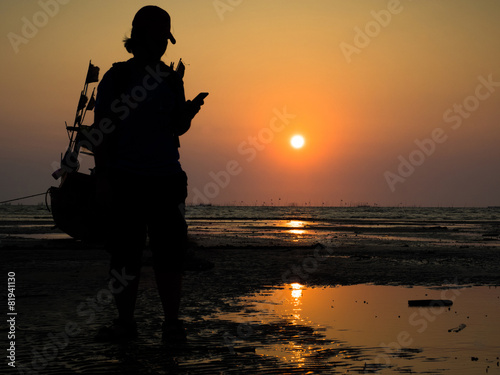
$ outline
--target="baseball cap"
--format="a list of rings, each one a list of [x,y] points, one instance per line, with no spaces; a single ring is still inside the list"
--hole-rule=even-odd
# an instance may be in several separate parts
[[[171,19],[169,14],[164,10],[157,6],[149,5],[143,7],[136,13],[132,22],[132,33],[131,37],[135,39],[152,38],[162,33],[166,30],[168,30],[168,38],[173,44],[177,43],[170,30],[171,26]]]

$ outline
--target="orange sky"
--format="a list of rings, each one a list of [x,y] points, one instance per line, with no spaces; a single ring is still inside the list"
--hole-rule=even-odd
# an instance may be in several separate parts
[[[500,205],[500,147],[500,51],[496,46],[500,37],[500,2],[485,0],[354,1],[326,0],[258,0],[96,1],[43,0],[3,2],[0,6],[2,39],[0,69],[0,173],[2,177],[0,200],[38,193],[58,183],[52,179],[53,165],[68,145],[63,122],[72,122],[89,60],[101,68],[101,76],[115,62],[130,58],[120,41],[130,33],[132,16],[142,5],[157,4],[170,12],[177,44],[169,47],[164,62],[177,61],[182,57],[187,66],[184,82],[188,98],[202,91],[211,92],[190,131],[181,138],[181,162],[189,177],[190,201],[229,204],[320,204],[359,203],[473,206]],[[290,147],[289,138],[298,132],[306,137],[306,146],[298,151]]]

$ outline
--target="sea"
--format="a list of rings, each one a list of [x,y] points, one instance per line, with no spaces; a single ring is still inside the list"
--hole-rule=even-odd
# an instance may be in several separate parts
[[[116,373],[122,365],[139,373],[164,373],[172,368],[175,373],[225,374],[238,373],[300,374],[305,373],[375,373],[386,374],[417,373],[466,375],[473,374],[500,374],[498,338],[500,334],[500,288],[487,285],[435,287],[363,284],[314,287],[298,283],[273,285],[251,294],[237,295],[234,288],[218,288],[218,277],[207,278],[208,289],[200,288],[195,275],[191,280],[197,287],[183,303],[190,334],[190,343],[203,351],[181,352],[172,359],[158,343],[160,334],[151,334],[158,311],[155,288],[148,287],[140,296],[141,331],[138,343],[116,350],[116,346],[97,347],[89,341],[90,332],[97,330],[98,324],[88,325],[78,312],[84,301],[95,301],[89,297],[89,284],[95,283],[96,267],[107,268],[92,258],[55,267],[51,257],[44,261],[30,262],[18,278],[24,277],[17,307],[23,312],[38,311],[20,315],[19,336],[17,343],[19,363],[31,363],[33,354],[45,350],[46,337],[54,337],[70,322],[78,322],[85,332],[71,339],[70,343],[46,369],[46,374],[62,374],[70,371],[100,374]],[[250,249],[255,248],[337,246],[397,246],[398,251],[412,251],[416,247],[436,244],[474,251],[500,249],[500,208],[402,207],[352,207],[188,206],[186,215],[190,240],[206,247]],[[15,249],[23,241],[61,240],[63,244],[73,240],[55,227],[51,214],[45,206],[1,205],[0,210],[0,248]],[[409,308],[408,299],[454,299],[452,308]],[[232,347],[253,348],[251,352],[231,353]],[[97,317],[113,316],[113,312],[98,311]],[[242,283],[235,271],[233,283]],[[48,290],[44,282],[55,287]]]
[[[201,246],[214,247],[265,247],[288,246],[312,246],[319,244],[324,246],[390,244],[414,246],[435,244],[466,247],[499,246],[500,232],[500,207],[463,208],[451,207],[386,207],[370,206],[348,207],[272,206],[209,206],[188,206],[186,210],[186,220],[188,224],[190,239]],[[0,239],[54,239],[70,237],[56,228],[49,210],[45,205],[0,205]]]

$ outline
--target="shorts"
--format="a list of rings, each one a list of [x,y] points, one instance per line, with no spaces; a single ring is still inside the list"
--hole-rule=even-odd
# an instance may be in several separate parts
[[[109,177],[110,184],[113,194],[107,207],[106,221],[109,225],[106,247],[111,254],[111,269],[121,270],[125,266],[130,273],[138,273],[141,266],[142,253],[148,238],[155,270],[174,271],[182,270],[184,263],[187,245],[187,224],[184,217],[184,208],[187,195],[187,175],[183,172],[167,176],[139,176],[115,171],[111,171]]]

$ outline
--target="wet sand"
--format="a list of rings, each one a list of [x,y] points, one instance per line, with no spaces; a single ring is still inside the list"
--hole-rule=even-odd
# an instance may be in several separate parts
[[[222,316],[232,321],[238,321],[251,333],[261,332],[262,328],[275,325],[311,327],[317,335],[323,335],[326,340],[307,341],[307,334],[298,339],[282,340],[269,345],[259,346],[256,352],[263,356],[280,357],[285,364],[308,367],[317,362],[318,355],[323,357],[323,365],[335,369],[343,368],[355,373],[434,373],[467,374],[500,373],[498,364],[500,327],[497,323],[500,318],[500,288],[482,286],[468,287],[407,287],[358,284],[350,286],[324,287],[308,287],[295,283],[280,289],[268,290],[242,298],[241,303],[248,306],[244,312],[226,314]],[[448,299],[452,305],[415,308],[408,307],[408,298],[431,298]]]
[[[98,328],[110,322],[115,315],[107,284],[107,253],[99,246],[83,244],[57,235],[47,238],[25,235],[3,237],[0,249],[2,257],[1,273],[6,283],[7,272],[16,272],[16,364],[22,373],[59,374],[256,374],[325,373],[431,373],[456,374],[455,353],[461,364],[471,364],[470,368],[464,367],[464,374],[500,373],[497,357],[482,357],[480,347],[469,359],[457,351],[434,357],[423,344],[405,346],[390,355],[391,363],[376,361],[380,356],[387,355],[386,349],[359,331],[351,336],[352,327],[326,323],[318,319],[297,319],[286,307],[294,298],[277,299],[272,296],[281,291],[293,292],[293,285],[299,285],[305,296],[316,289],[370,284],[393,286],[413,297],[411,286],[423,287],[500,285],[500,255],[498,240],[484,242],[478,247],[420,242],[394,241],[389,244],[386,239],[357,242],[354,232],[348,240],[323,244],[272,246],[196,246],[196,254],[215,262],[215,268],[207,272],[186,274],[182,310],[189,336],[187,348],[167,348],[160,344],[161,308],[154,281],[149,254],[145,252],[137,311],[140,333],[137,341],[123,345],[95,344],[93,337]],[[365,291],[365,297],[346,294],[342,303],[330,306],[351,306],[353,313],[363,308],[353,301],[361,298],[375,305],[377,300],[372,292]],[[378,324],[389,327],[402,318],[385,312]],[[476,303],[472,297],[460,306],[460,314],[473,314]],[[7,327],[2,325],[0,335],[7,350]],[[2,364],[1,373],[19,373]],[[300,303],[305,315],[309,304],[304,298]],[[1,302],[7,306],[6,292],[1,291]],[[462,332],[472,331],[470,326],[461,332],[452,333],[459,339]],[[498,320],[492,319],[486,323],[498,327]],[[500,355],[500,343],[492,349]],[[454,322],[446,328],[456,328]]]

